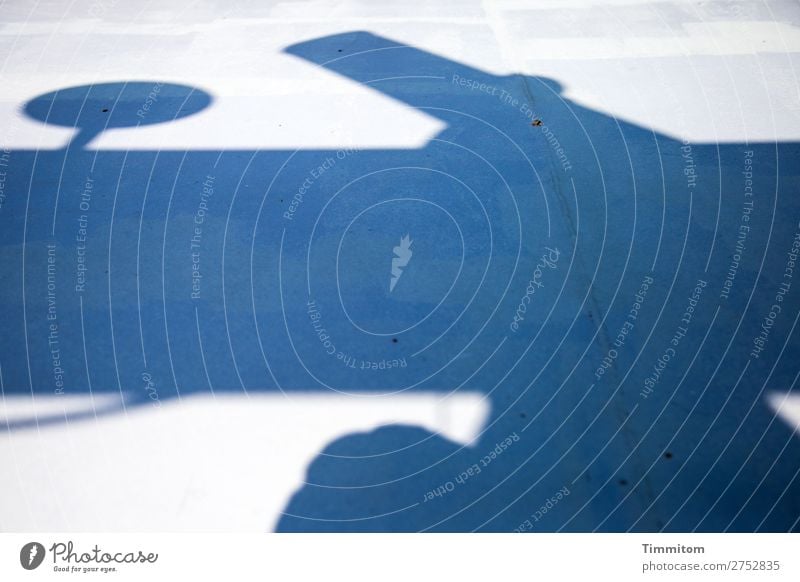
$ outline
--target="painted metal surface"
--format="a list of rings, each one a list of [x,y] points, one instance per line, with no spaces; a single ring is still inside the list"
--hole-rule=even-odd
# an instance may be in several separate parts
[[[795,263],[800,241],[796,85],[780,83],[793,71],[796,11],[778,3],[770,17],[784,43],[758,36],[764,15],[694,10],[683,4],[531,5],[451,3],[396,15],[389,6],[314,4],[316,18],[302,15],[306,3],[238,8],[223,16],[211,2],[171,30],[163,29],[164,15],[142,13],[142,29],[123,23],[115,5],[92,17],[101,23],[83,38],[87,45],[109,43],[112,31],[127,31],[123,47],[136,47],[141,31],[175,58],[170,66],[150,55],[138,62],[109,63],[91,78],[87,53],[75,49],[75,73],[27,76],[30,65],[9,60],[5,74],[20,84],[4,101],[9,144],[3,154],[1,371],[6,432],[0,524],[4,529],[276,529],[280,531],[652,531],[793,530],[800,516],[796,401],[798,294]],[[77,18],[73,12],[60,22],[42,15],[37,28],[57,46]],[[739,27],[755,52],[742,53],[724,32]],[[36,35],[11,19],[7,36],[32,43]],[[725,74],[740,92],[718,91]],[[345,12],[323,23],[325,9]]]

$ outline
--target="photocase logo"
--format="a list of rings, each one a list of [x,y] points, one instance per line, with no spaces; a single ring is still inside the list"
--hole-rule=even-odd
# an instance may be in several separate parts
[[[35,542],[29,542],[23,546],[20,552],[20,562],[23,568],[27,570],[32,570],[41,565],[45,557],[45,548],[41,543]]]
[[[393,247],[394,256],[392,259],[392,263],[390,283],[390,293],[393,291],[403,272],[402,269],[408,265],[413,253],[410,248],[413,242],[407,234],[401,238],[399,246]]]

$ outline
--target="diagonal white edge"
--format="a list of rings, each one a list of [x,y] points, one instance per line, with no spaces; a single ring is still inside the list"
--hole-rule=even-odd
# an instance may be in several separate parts
[[[766,395],[766,400],[770,407],[790,428],[796,432],[796,435],[800,435],[800,395],[794,393],[774,391]]]

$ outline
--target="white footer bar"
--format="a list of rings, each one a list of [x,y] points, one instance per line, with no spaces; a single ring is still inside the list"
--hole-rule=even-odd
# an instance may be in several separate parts
[[[268,581],[273,580],[317,580],[351,582],[380,582],[446,579],[460,582],[498,580],[618,580],[713,580],[772,581],[800,579],[798,537],[788,534],[433,534],[326,535],[322,534],[0,534],[0,580],[178,580]]]

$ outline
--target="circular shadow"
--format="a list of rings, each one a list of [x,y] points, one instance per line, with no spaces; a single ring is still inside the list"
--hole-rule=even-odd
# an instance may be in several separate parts
[[[168,122],[195,114],[209,106],[212,101],[211,95],[195,87],[155,81],[101,83],[65,88],[38,96],[27,103],[24,110],[29,117],[48,124],[80,129],[71,145],[84,145],[105,129],[132,127]]]

